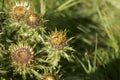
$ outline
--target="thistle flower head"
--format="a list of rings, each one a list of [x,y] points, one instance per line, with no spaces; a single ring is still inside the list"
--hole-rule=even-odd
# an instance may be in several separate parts
[[[28,25],[34,27],[34,26],[38,26],[40,23],[40,18],[37,14],[33,13],[33,14],[28,15],[26,21]]]
[[[33,48],[34,47],[31,47],[27,44],[29,43],[18,42],[20,43],[11,45],[9,49],[11,54],[11,58],[12,62],[11,60],[13,66],[15,69],[14,68],[15,73],[20,73],[18,74],[22,75],[23,79],[25,80],[27,76],[26,74],[29,74],[33,76],[33,75],[40,79],[42,78],[42,76],[41,78],[42,74],[39,74],[39,70],[43,71],[47,69],[46,66],[45,67],[42,63],[44,62],[45,64],[45,61],[42,57],[36,56],[35,52],[33,55]],[[34,55],[34,63],[33,61],[33,57]]]
[[[21,68],[25,68],[29,65],[31,61],[33,56],[33,52],[31,48],[29,46],[22,44],[17,45],[11,46],[11,50],[10,48],[11,52],[11,55],[12,61],[14,65],[20,67]]]
[[[19,20],[24,17],[26,13],[29,9],[29,6],[27,2],[23,2],[25,3],[16,3],[15,7],[14,5],[11,11],[11,13],[12,17],[16,19],[17,20]]]
[[[64,32],[60,31],[60,32],[57,31],[52,33],[51,32],[49,42],[52,48],[59,49],[63,49],[66,44],[66,34]]]
[[[48,53],[48,55],[46,60],[51,64],[53,65],[51,66],[58,66],[58,62],[60,61],[61,57],[65,58],[69,61],[73,61],[72,56],[72,54],[66,52],[69,51],[73,51],[75,50],[71,47],[70,47],[68,43],[72,38],[67,39],[66,36],[66,30],[62,31],[59,31],[55,30],[55,31],[50,33],[50,36],[47,37],[48,41],[47,43],[46,41],[46,47],[43,49],[46,50]]]
[[[49,75],[45,76],[43,80],[58,80],[58,78],[54,75]]]

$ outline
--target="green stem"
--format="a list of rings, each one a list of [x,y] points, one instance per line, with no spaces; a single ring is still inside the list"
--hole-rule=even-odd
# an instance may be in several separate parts
[[[96,33],[96,38],[95,49],[94,58],[93,69],[96,69],[96,65],[97,57],[96,58],[97,50],[97,35]]]
[[[38,72],[33,69],[31,69],[31,71],[37,78],[41,79],[42,77]]]
[[[77,58],[77,61],[81,64],[84,69],[86,73],[89,73],[89,70],[87,68],[80,59]]]

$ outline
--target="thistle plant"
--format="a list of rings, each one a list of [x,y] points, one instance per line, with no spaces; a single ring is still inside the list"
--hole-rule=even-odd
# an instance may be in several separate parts
[[[10,48],[12,61],[13,63],[13,65],[17,66],[18,70],[20,69],[18,68],[22,69],[23,67],[23,69],[27,67],[27,65],[28,67],[30,63],[31,63],[33,55],[32,49],[28,46],[23,44],[17,44],[19,45],[14,46],[16,45],[13,46],[13,44]],[[20,70],[20,72],[21,72],[21,71]]]
[[[18,42],[20,43],[18,44],[12,44],[9,49],[10,51],[11,60],[11,64],[14,68],[14,72],[17,74],[18,73],[23,76],[23,79],[26,79],[26,75],[29,74],[34,74],[38,79],[42,78],[42,74],[44,73],[40,73],[39,70],[42,71],[47,70],[47,66],[46,66],[42,64],[46,62],[45,61],[42,57],[38,57],[38,53],[37,55],[34,51],[33,53],[33,47],[28,46],[27,43]]]
[[[0,80],[119,80],[120,64],[120,54],[119,45],[120,37],[119,35],[120,31],[119,24],[120,26],[119,13],[120,15],[119,0],[0,0]],[[118,76],[114,79],[112,79],[113,75]],[[98,36],[94,37],[96,33]],[[85,52],[85,57],[84,55]]]
[[[9,11],[10,18],[8,19],[10,19],[9,24],[11,25],[7,26],[6,31],[10,33],[6,35],[9,35],[9,37],[14,39],[16,41],[17,39],[17,41],[26,39],[33,42],[39,41],[38,42],[41,40],[37,37],[40,35],[44,33],[45,31],[44,32],[45,27],[43,27],[42,20],[44,19],[41,19],[39,14],[37,13],[33,13],[35,12],[31,10],[30,7],[29,3],[28,2],[24,2],[20,1],[22,2],[16,2],[16,4],[14,4],[12,10]],[[13,36],[13,35],[10,34],[17,34]]]
[[[66,30],[62,31],[58,31],[56,28],[56,30],[50,33],[48,33],[50,34],[46,36],[47,40],[44,42],[45,46],[43,49],[44,50],[46,50],[44,51],[48,53],[46,60],[46,61],[50,62],[53,66],[53,67],[58,66],[58,63],[61,59],[61,57],[65,58],[69,61],[72,61],[72,57],[73,58],[72,56],[71,58],[72,54],[66,52],[69,51],[73,51],[75,50],[71,47],[70,47],[68,43],[72,38],[68,39],[67,40],[66,34]]]
[[[4,74],[3,77],[0,78],[5,79],[9,79],[13,80],[18,78],[15,77],[19,77],[24,80],[34,79],[43,80],[59,80],[60,76],[61,78],[60,70],[61,72],[61,68],[59,62],[60,62],[62,57],[68,59],[66,60],[71,61],[73,60],[72,53],[74,50],[73,48],[69,46],[69,41],[73,38],[67,39],[67,32],[66,30],[62,31],[63,30],[59,31],[56,29],[55,31],[51,31],[51,33],[47,34],[47,31],[44,24],[45,20],[43,19],[43,12],[44,12],[46,11],[40,10],[42,11],[41,14],[40,14],[35,11],[31,9],[31,5],[27,2],[22,1],[18,1],[13,3],[12,6],[8,11],[9,14],[5,13],[9,16],[5,19],[8,20],[7,24],[3,27],[1,28],[2,32],[0,32],[0,41],[2,42],[0,45],[0,73],[1,74],[6,73],[6,75]],[[44,2],[41,0],[41,4],[42,3]],[[3,70],[1,70],[1,69],[5,69]],[[1,63],[4,62],[6,63]],[[9,77],[4,77],[7,76]]]
[[[26,2],[16,2],[15,4],[10,11],[10,16],[11,16],[13,20],[19,21],[24,19],[24,18],[28,12],[30,7],[28,3]]]

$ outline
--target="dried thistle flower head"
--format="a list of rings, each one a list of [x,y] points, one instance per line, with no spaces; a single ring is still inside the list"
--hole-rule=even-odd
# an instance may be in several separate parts
[[[28,15],[26,21],[28,25],[34,27],[34,26],[38,26],[40,23],[40,18],[37,14],[33,13],[33,14]]]
[[[26,68],[30,63],[32,61],[33,53],[32,49],[28,46],[21,44],[13,46],[12,46],[10,50],[11,50],[11,57],[14,65],[19,67],[22,68]]]
[[[55,30],[55,31],[50,33],[50,36],[47,36],[48,42],[45,43],[46,47],[45,45],[44,51],[45,49],[47,53],[48,51],[47,59],[46,60],[51,64],[53,65],[51,66],[58,66],[58,62],[60,61],[61,57],[65,58],[69,61],[73,61],[72,57],[73,59],[73,57],[72,53],[67,53],[67,51],[72,51],[70,52],[75,51],[72,47],[70,47],[68,43],[71,39],[72,41],[72,38],[67,39],[66,34],[67,31],[66,30],[62,31],[59,31]]]
[[[20,19],[24,17],[26,13],[29,9],[29,6],[27,2],[23,3],[16,3],[16,5],[12,8],[11,13],[11,17],[19,21]]]
[[[66,44],[66,40],[65,33],[61,31],[59,32],[53,32],[50,36],[50,37],[49,41],[51,46],[56,49],[63,49]]]
[[[58,78],[56,76],[52,75],[49,75],[45,76],[46,77],[42,80],[58,80]]]
[[[17,44],[12,44],[9,49],[11,54],[12,66],[15,68],[13,72],[14,74],[14,72],[20,74],[24,80],[26,80],[27,76],[28,73],[30,75],[35,74],[33,75],[40,79],[43,78],[41,77],[42,75],[41,73],[40,75],[38,71],[40,71],[38,70],[43,71],[47,69],[45,65],[41,63],[44,62],[45,64],[45,60],[40,56],[39,58],[39,56],[35,56],[35,54],[33,54],[33,47],[30,47],[27,42],[20,42]],[[34,63],[33,60],[33,55],[35,57],[34,59]],[[38,67],[39,65],[39,69]]]

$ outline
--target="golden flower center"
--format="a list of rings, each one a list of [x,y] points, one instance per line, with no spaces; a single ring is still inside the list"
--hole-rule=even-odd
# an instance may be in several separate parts
[[[32,22],[37,22],[35,21],[39,18],[38,17],[34,15],[30,15],[29,17],[29,21]]]
[[[38,15],[36,14],[30,14],[26,20],[28,25],[31,26],[35,26],[39,25],[40,21],[40,19]]]
[[[17,15],[21,15],[25,13],[26,12],[26,8],[23,6],[16,6],[14,9],[15,14]]]
[[[25,58],[26,56],[26,52],[22,51],[18,53],[19,58]]]
[[[52,76],[47,76],[45,80],[57,80]]]
[[[57,33],[59,34],[54,34],[51,38],[51,43],[57,45],[58,45],[62,44],[65,40],[65,38],[62,33]]]

